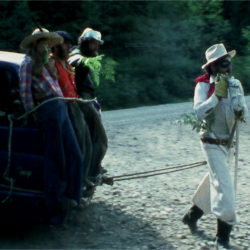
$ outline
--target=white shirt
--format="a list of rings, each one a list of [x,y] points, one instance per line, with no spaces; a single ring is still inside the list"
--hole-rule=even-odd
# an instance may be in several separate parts
[[[225,139],[229,138],[235,119],[234,111],[231,104],[231,98],[229,89],[228,91],[228,98],[222,98],[219,102],[219,100],[214,93],[208,98],[208,93],[210,88],[210,84],[215,83],[215,77],[211,75],[209,83],[201,82],[197,83],[195,90],[194,101],[194,110],[196,115],[200,120],[204,120],[211,123],[211,131],[201,131],[201,136],[206,137],[211,137],[211,132],[216,138]],[[240,83],[240,90],[243,95],[243,89]]]

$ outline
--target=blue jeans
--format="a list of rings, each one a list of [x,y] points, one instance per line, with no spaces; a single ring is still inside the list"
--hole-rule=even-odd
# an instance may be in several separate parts
[[[76,136],[69,118],[66,103],[62,100],[54,100],[43,105],[39,108],[37,113],[38,117],[39,127],[42,133],[43,139],[45,163],[44,170],[44,187],[46,199],[46,205],[51,207],[60,205],[68,199],[73,199],[79,203],[80,203],[82,189],[83,161],[82,154],[78,144]]]

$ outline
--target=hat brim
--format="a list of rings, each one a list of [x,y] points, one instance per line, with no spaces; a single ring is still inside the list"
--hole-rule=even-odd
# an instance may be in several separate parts
[[[57,45],[63,42],[63,38],[59,35],[55,33],[51,32],[46,32],[48,33],[41,33],[33,35],[31,35],[25,38],[24,39],[21,43],[20,46],[22,49],[28,49],[32,43],[36,41],[37,40],[44,38],[46,39],[50,39],[52,40],[51,45],[52,47]]]
[[[202,69],[206,69],[207,66],[213,62],[214,62],[219,59],[227,55],[229,55],[231,59],[232,58],[236,55],[236,50],[233,50],[229,52],[228,53],[217,58],[215,58],[211,60],[210,60],[205,64],[202,66]]]

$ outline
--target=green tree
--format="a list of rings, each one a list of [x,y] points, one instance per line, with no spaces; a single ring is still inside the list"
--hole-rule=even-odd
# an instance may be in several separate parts
[[[29,10],[28,6],[27,1],[1,1],[0,4],[1,14],[0,25],[1,33],[0,38],[0,42],[2,50],[11,51],[21,51],[20,47],[20,43],[24,37],[24,34],[29,34],[32,29],[33,25],[31,20],[32,14]]]

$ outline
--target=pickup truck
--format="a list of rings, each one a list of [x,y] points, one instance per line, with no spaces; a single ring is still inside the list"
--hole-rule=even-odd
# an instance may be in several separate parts
[[[48,216],[46,212],[43,188],[43,163],[44,161],[41,135],[31,116],[29,117],[28,122],[23,119],[15,119],[25,113],[25,109],[20,100],[19,93],[19,67],[25,55],[24,54],[8,52],[0,52],[0,142],[0,222],[13,221],[21,221],[33,220],[46,221]]]

